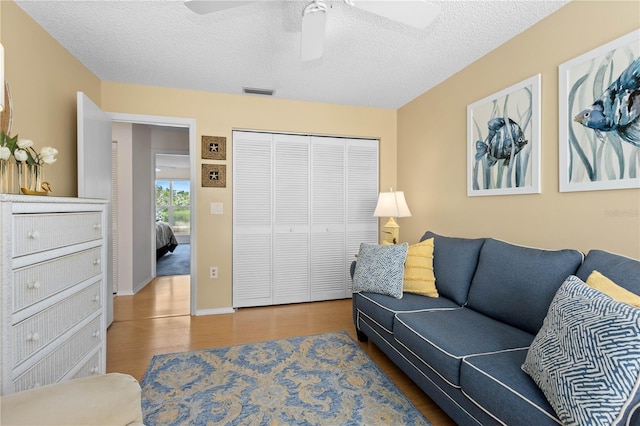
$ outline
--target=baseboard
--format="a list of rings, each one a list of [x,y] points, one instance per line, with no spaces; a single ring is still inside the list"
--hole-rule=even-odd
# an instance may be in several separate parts
[[[196,310],[196,316],[213,315],[235,313],[235,309],[231,307],[226,308],[209,309],[201,310]]]

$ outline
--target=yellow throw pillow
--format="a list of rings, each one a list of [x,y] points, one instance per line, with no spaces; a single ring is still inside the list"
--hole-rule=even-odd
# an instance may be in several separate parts
[[[405,263],[403,291],[431,297],[439,297],[435,282],[433,266],[434,238],[430,238],[419,243],[409,246]]]
[[[640,308],[640,296],[633,293],[620,286],[599,272],[594,270],[587,279],[586,283],[591,287],[602,292],[617,301],[631,305],[637,308]]]

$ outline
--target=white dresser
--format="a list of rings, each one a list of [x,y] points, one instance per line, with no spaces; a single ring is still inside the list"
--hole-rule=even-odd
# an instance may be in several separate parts
[[[0,317],[1,325],[0,348],[0,394],[6,394],[73,378],[106,373],[106,316],[104,267],[106,260],[105,237],[105,201],[101,200],[58,197],[41,197],[0,194]]]

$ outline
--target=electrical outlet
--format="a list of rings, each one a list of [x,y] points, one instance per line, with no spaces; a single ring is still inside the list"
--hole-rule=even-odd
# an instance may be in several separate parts
[[[210,267],[210,278],[215,279],[219,278],[218,277],[218,267],[214,266],[212,267]]]

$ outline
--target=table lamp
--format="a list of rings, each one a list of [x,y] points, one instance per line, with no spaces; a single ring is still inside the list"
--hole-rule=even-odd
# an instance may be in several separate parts
[[[384,237],[383,241],[393,244],[397,244],[399,236],[399,227],[394,218],[397,217],[410,217],[411,213],[405,200],[404,193],[401,191],[393,191],[389,192],[380,192],[377,205],[373,214],[374,217],[389,217],[389,221],[384,225]]]

